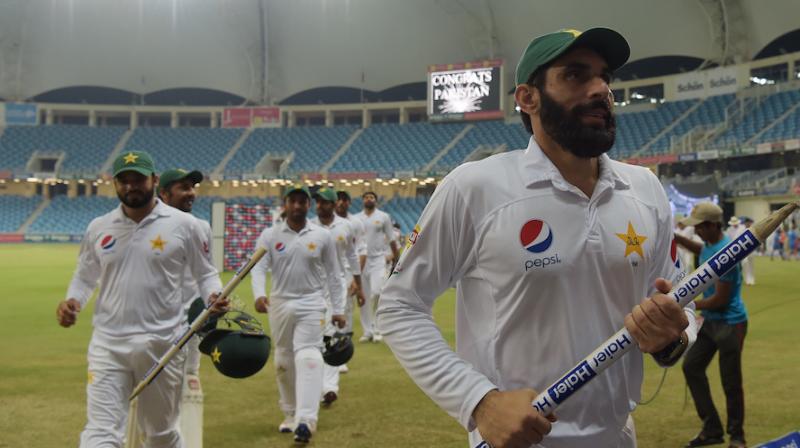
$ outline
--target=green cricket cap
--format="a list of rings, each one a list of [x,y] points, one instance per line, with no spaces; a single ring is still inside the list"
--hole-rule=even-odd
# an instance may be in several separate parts
[[[291,194],[295,192],[302,192],[307,195],[310,200],[311,196],[311,195],[310,191],[307,186],[306,186],[302,184],[294,184],[285,191],[283,196],[284,200],[286,198]]]
[[[351,200],[351,195],[345,190],[337,190],[336,193],[338,198],[342,198],[343,197],[347,199],[347,200]]]
[[[144,175],[149,176],[156,173],[155,167],[152,158],[147,152],[139,151],[128,151],[121,154],[115,158],[112,167],[113,176],[116,176],[120,173],[126,171],[134,171]]]
[[[204,177],[200,171],[187,171],[183,169],[172,169],[162,172],[159,178],[159,189],[168,189],[172,183],[186,179],[190,180],[195,184],[201,183]]]
[[[587,47],[599,53],[606,61],[610,70],[615,70],[626,63],[630,55],[630,48],[624,37],[616,31],[606,28],[593,28],[583,32],[572,29],[564,29],[540,36],[532,40],[523,53],[517,65],[515,75],[516,85],[525,84],[532,73],[542,66],[554,60],[570,49],[577,47]]]
[[[316,194],[314,195],[316,200],[323,200],[327,201],[336,202],[338,197],[336,193],[332,188],[324,187],[317,190]]]

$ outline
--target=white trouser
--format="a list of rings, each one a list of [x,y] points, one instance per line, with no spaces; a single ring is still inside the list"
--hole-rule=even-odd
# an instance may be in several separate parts
[[[754,266],[754,261],[752,256],[748,256],[741,262],[742,272],[745,285],[755,285]]]
[[[172,339],[148,334],[141,334],[123,338],[112,337],[96,331],[92,335],[88,351],[87,418],[87,423],[81,435],[80,444],[81,448],[100,447],[122,447],[128,414],[129,396],[133,388],[145,375],[152,366],[172,345]],[[183,443],[178,428],[178,414],[185,357],[185,351],[181,350],[165,367],[161,373],[138,396],[137,420],[146,438],[146,447],[182,447]]]
[[[200,337],[196,336],[192,336],[186,344],[185,346],[186,352],[185,370],[186,374],[199,376],[199,372],[201,355],[199,349]]]
[[[279,405],[286,416],[294,415],[296,422],[316,423],[318,418],[319,402],[322,390],[323,372],[323,362],[321,353],[323,328],[325,313],[324,298],[320,297],[289,300],[271,298],[269,308],[269,319],[274,349],[274,360],[277,372],[276,376],[280,398]]]
[[[364,336],[373,336],[376,332],[374,321],[375,313],[377,306],[377,301],[386,277],[385,262],[385,257],[381,256],[375,257],[368,257],[361,277],[364,296],[366,303],[360,309],[361,322]]]
[[[323,383],[322,394],[329,392],[339,392],[339,368],[324,364],[323,369]],[[331,336],[337,332],[347,332],[347,326],[343,329],[334,326],[331,321],[332,317],[332,309],[328,305],[325,314],[324,336]],[[345,316],[348,325],[352,328],[350,321],[352,318],[352,307],[346,305]],[[347,291],[349,286],[343,277],[342,281],[343,295],[344,293],[346,303],[352,301],[347,296]],[[349,316],[347,307],[349,309]]]

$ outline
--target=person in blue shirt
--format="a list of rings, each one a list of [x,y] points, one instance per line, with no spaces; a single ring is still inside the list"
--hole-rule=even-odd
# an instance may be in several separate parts
[[[742,284],[741,268],[738,264],[704,292],[702,299],[695,301],[696,309],[702,312],[703,323],[695,343],[686,354],[683,366],[683,372],[692,395],[698,415],[702,421],[702,428],[699,434],[687,443],[686,447],[696,447],[724,443],[724,432],[721,420],[712,399],[706,371],[715,353],[719,352],[719,361],[722,384],[726,399],[727,415],[727,432],[730,437],[729,448],[746,448],[743,426],[744,418],[744,396],[742,382],[742,350],[748,322],[748,315],[741,296]],[[722,232],[723,210],[715,204],[706,202],[697,204],[689,217],[682,221],[687,225],[694,226],[696,234],[703,240],[701,244],[676,234],[676,242],[698,255],[701,265],[732,240]]]

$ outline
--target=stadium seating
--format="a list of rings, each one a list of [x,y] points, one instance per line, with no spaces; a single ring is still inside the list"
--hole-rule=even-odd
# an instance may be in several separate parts
[[[631,156],[639,150],[659,133],[689,109],[695,100],[684,100],[686,101],[669,102],[660,104],[653,110],[634,112],[628,112],[618,108],[616,118],[617,124],[616,141],[609,155],[617,159],[624,159]]]
[[[800,101],[800,91],[796,90],[776,93],[765,97],[758,102],[754,109],[747,111],[744,115],[741,121],[730,128],[719,137],[713,144],[719,147],[738,146],[743,143],[746,142],[767,126],[773,122],[789,109]]]
[[[98,197],[81,197],[70,199],[64,196],[56,196],[29,228],[28,232],[33,234],[54,233],[77,235],[83,235],[88,225],[93,219],[110,211],[119,205],[118,198]]]
[[[175,168],[181,168],[199,170],[205,173],[210,173],[221,161],[242,133],[241,129],[183,128],[153,127],[140,127],[135,130],[123,151],[133,150],[146,151],[153,157],[156,168],[160,171]]]
[[[418,196],[416,197],[397,197],[388,202],[383,208],[400,226],[401,232],[405,235],[409,234],[413,229],[430,197],[424,196]]]
[[[453,124],[409,123],[404,125],[392,124],[374,125],[369,127],[356,139],[352,145],[332,167],[331,172],[357,172],[361,171],[384,172],[390,172],[421,169],[461,131],[465,125],[461,123]]]
[[[54,152],[59,151],[65,151],[66,155],[61,168],[61,175],[88,173],[97,173],[127,128],[121,127],[97,127],[62,125],[50,126],[11,126],[5,129],[0,140],[0,168],[23,172],[34,151]]]
[[[0,196],[0,233],[4,233],[15,232],[27,219],[31,214],[39,205],[41,201],[41,197],[28,197],[12,195]]]
[[[295,155],[289,166],[289,174],[305,172],[317,172],[336,152],[356,130],[357,126],[336,126],[331,128],[321,127],[309,127],[266,129],[255,129],[227,165],[225,170],[226,174],[236,175],[254,172],[255,167],[265,154],[286,155],[294,151]]]
[[[735,98],[735,94],[728,94],[709,97],[704,100],[701,105],[682,120],[672,129],[666,133],[653,143],[645,155],[669,152],[671,141],[673,137],[679,137],[696,128],[701,127],[711,127],[719,124],[725,121],[725,111],[733,102]]]
[[[526,148],[529,140],[529,135],[520,122],[508,124],[503,121],[488,121],[486,122],[477,122],[473,128],[452,148],[438,162],[435,169],[440,170],[452,169],[462,163],[467,156],[480,146],[491,147],[497,147],[504,144],[507,150]]]

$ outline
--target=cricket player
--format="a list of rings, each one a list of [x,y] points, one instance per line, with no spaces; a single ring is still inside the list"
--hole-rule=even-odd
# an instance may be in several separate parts
[[[57,318],[61,326],[71,327],[99,284],[99,290],[93,317],[93,331],[88,351],[87,423],[81,435],[80,447],[122,447],[127,416],[128,397],[134,386],[170,347],[185,327],[183,288],[187,271],[196,282],[201,295],[210,303],[215,300],[222,286],[216,270],[206,255],[208,237],[195,218],[156,199],[154,194],[158,179],[151,157],[145,152],[130,151],[120,155],[113,162],[114,185],[121,204],[118,208],[93,220],[89,225],[81,245],[77,267],[64,300],[57,306]],[[161,373],[139,396],[138,417],[149,447],[183,447],[178,426],[178,415],[185,354],[180,353],[169,362]],[[224,312],[229,304],[227,300],[213,303],[214,312]]]
[[[355,294],[359,298],[359,302],[363,302],[364,298],[361,289],[361,278],[359,264],[355,249],[356,239],[351,223],[347,219],[337,216],[334,212],[338,194],[332,189],[325,187],[319,189],[315,195],[317,216],[311,220],[311,222],[330,231],[335,243],[338,263],[341,274],[339,280],[342,286],[342,293],[346,295],[348,288],[348,279],[352,277],[356,285]],[[339,392],[339,368],[325,364],[323,368],[324,375],[322,400],[324,404],[330,405],[337,400]],[[331,336],[339,330],[331,325],[326,325],[325,335]],[[332,308],[329,306],[326,313],[326,321],[330,321]],[[342,297],[343,301],[347,302],[347,297]],[[327,301],[331,303],[330,296]]]
[[[200,362],[199,337],[192,337],[186,344],[186,358],[182,388],[180,412],[180,430],[187,448],[202,448],[203,412],[203,394],[199,374]],[[181,169],[172,169],[164,172],[159,176],[159,197],[165,204],[187,213],[191,213],[196,196],[195,186],[203,181],[203,175],[198,171],[188,171]],[[185,282],[183,287],[184,311],[187,317],[190,305],[200,294],[197,282],[192,276],[187,265],[184,275]],[[203,247],[203,253],[213,265],[211,247],[212,238],[211,227],[207,221],[196,218],[207,239]]]
[[[685,447],[696,447],[724,443],[724,431],[720,417],[712,399],[706,370],[714,356],[718,352],[719,369],[726,400],[727,422],[725,427],[730,437],[729,448],[746,448],[744,426],[745,409],[741,362],[744,339],[747,332],[748,316],[741,294],[742,278],[740,265],[736,266],[720,277],[713,286],[705,291],[702,299],[695,302],[697,309],[702,311],[704,322],[699,332],[696,343],[686,355],[683,365],[683,372],[695,403],[697,413],[702,423],[702,429]],[[723,209],[710,202],[701,202],[696,205],[684,223],[693,227],[702,240],[702,244],[677,236],[676,241],[698,255],[701,263],[705,262],[730,242],[738,233],[723,233]],[[729,221],[729,226],[738,225],[738,219]]]
[[[643,369],[642,353],[651,353],[661,365],[674,365],[697,334],[693,310],[684,310],[665,294],[682,274],[672,248],[672,212],[659,180],[647,169],[614,161],[605,154],[613,145],[616,131],[609,83],[613,72],[627,61],[630,47],[622,36],[611,29],[597,28],[586,31],[562,30],[533,39],[517,64],[515,97],[530,137],[527,149],[504,153],[457,167],[439,185],[423,213],[403,255],[383,290],[378,313],[378,326],[401,364],[425,393],[470,431],[470,445],[486,440],[493,448],[520,447],[581,448],[637,446],[631,413],[640,398]],[[625,325],[639,349],[632,351],[561,404],[555,416],[538,414],[531,405],[537,394]],[[457,291],[456,354],[444,340],[430,313],[436,298],[453,285]]]
[[[251,281],[256,311],[269,314],[281,409],[286,417],[279,427],[279,432],[294,433],[294,441],[308,443],[316,429],[323,382],[323,360],[321,351],[326,308],[324,288],[328,288],[331,305],[331,323],[341,329],[346,323],[344,315],[344,293],[334,239],[329,231],[306,220],[311,198],[307,187],[297,185],[288,189],[284,197],[284,204],[287,215],[284,222],[265,229],[258,238],[257,245],[266,248],[267,252],[251,272]],[[273,272],[269,297],[266,292],[265,278],[268,268]]]
[[[362,221],[355,215],[349,213],[349,209],[351,205],[351,196],[346,190],[339,190],[337,193],[337,200],[335,208],[335,212],[339,217],[349,220],[356,239],[356,252],[359,263],[357,268],[348,265],[348,271],[356,271],[361,273],[365,267],[367,251],[365,237],[365,230]],[[351,275],[348,283],[349,285],[347,295],[346,309],[345,313],[347,322],[343,332],[353,334],[354,313],[355,305],[362,308],[365,303],[362,287],[358,287],[355,283],[354,277]],[[350,370],[346,363],[338,367],[340,373],[346,373]],[[362,294],[355,294],[360,290]]]
[[[376,329],[374,323],[375,311],[383,283],[386,277],[386,260],[385,256],[387,241],[392,253],[392,265],[396,264],[399,257],[399,249],[394,239],[394,234],[390,216],[377,208],[377,194],[371,191],[366,191],[362,196],[364,210],[356,215],[361,221],[365,230],[365,239],[367,247],[367,253],[366,262],[362,273],[364,294],[366,301],[365,306],[361,307],[361,322],[363,329],[363,334],[359,342],[378,342],[382,341],[382,335]]]

